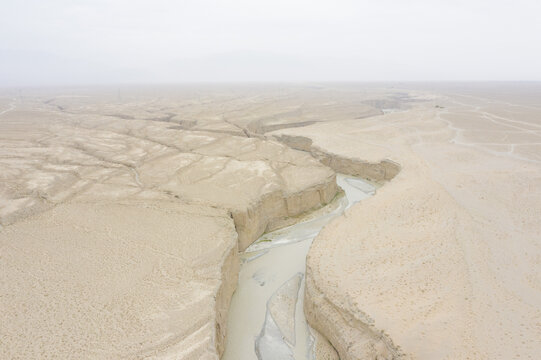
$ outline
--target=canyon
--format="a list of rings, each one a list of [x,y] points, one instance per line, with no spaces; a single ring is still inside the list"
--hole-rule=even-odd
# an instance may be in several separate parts
[[[240,277],[240,288],[262,289],[273,275],[243,277],[242,272],[268,255],[252,260],[253,251],[276,250],[275,262],[286,268],[293,261],[283,242],[293,238],[287,230],[333,213],[342,197],[343,176],[365,179],[376,195],[361,200],[325,223],[320,233],[297,243],[309,253],[300,257],[301,269],[262,307],[269,327],[245,338],[250,359],[263,358],[276,324],[290,345],[295,342],[290,322],[302,312],[311,328],[305,356],[316,359],[485,359],[537,358],[541,333],[540,222],[541,204],[541,88],[540,84],[411,84],[229,85],[3,90],[0,99],[0,302],[1,315],[0,350],[1,358],[40,358],[44,357],[217,359],[228,354],[227,343],[239,329],[232,325],[230,307]],[[299,307],[280,305],[277,299],[291,299],[294,294],[305,302]]]

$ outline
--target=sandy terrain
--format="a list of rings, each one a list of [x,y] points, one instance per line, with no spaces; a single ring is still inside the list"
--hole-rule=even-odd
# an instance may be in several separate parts
[[[372,358],[457,359],[537,359],[541,350],[541,310],[540,245],[541,219],[541,126],[540,87],[523,90],[530,98],[523,98],[510,87],[480,86],[469,90],[442,86],[435,91],[446,95],[426,97],[428,101],[406,111],[366,119],[314,125],[301,129],[282,130],[280,134],[307,137],[313,141],[313,147],[346,158],[362,159],[376,164],[385,159],[398,163],[402,170],[392,181],[384,185],[374,197],[356,206],[325,228],[315,240],[307,260],[305,311],[309,322],[329,339],[344,360]]]
[[[224,351],[227,322],[230,300],[237,283],[239,265],[238,250],[244,250],[263,233],[291,224],[301,215],[331,201],[337,192],[335,171],[363,177],[384,184],[371,199],[360,202],[323,229],[310,248],[306,269],[304,310],[308,321],[321,335],[313,352],[334,358],[326,343],[327,338],[343,360],[368,358],[457,359],[535,359],[541,351],[541,291],[539,234],[541,230],[541,86],[533,84],[413,85],[328,85],[320,86],[234,86],[155,88],[25,90],[0,93],[0,348],[0,358],[154,358],[217,359]],[[292,321],[283,314],[274,314],[284,324]]]
[[[216,323],[225,324],[219,317],[227,314],[228,298],[234,290],[230,283],[221,281],[224,272],[238,272],[237,237],[227,212],[207,207],[189,206],[167,201],[121,202],[113,202],[61,204],[46,212],[6,227],[0,235],[2,246],[1,292],[2,324],[0,357],[28,359],[47,358],[160,358],[168,355],[188,359],[215,359]]]

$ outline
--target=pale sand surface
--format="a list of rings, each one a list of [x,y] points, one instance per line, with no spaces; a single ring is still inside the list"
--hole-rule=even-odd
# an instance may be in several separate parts
[[[224,268],[229,268],[234,275],[238,270],[237,237],[227,212],[206,207],[190,206],[167,201],[79,203],[62,204],[51,210],[6,227],[0,234],[1,258],[0,305],[2,312],[0,359],[16,359],[62,358],[67,359],[157,358],[210,359],[215,357],[215,325],[228,304],[221,304],[215,300],[221,290],[232,293],[233,289],[221,289]]]
[[[343,359],[383,358],[450,359],[537,359],[541,351],[541,269],[540,265],[541,199],[541,97],[514,102],[515,97],[502,95],[497,88],[490,88],[497,96],[482,88],[460,96],[444,86],[436,91],[452,95],[428,96],[427,101],[407,111],[366,119],[314,125],[301,129],[281,130],[280,134],[299,135],[311,138],[316,146],[334,154],[376,162],[388,158],[400,164],[402,170],[391,182],[384,185],[374,197],[354,207],[323,230],[313,243],[307,261],[307,283],[305,307],[309,322],[329,338]]]

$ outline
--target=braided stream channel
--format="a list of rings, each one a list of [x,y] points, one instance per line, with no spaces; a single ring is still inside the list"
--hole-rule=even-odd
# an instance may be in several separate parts
[[[350,206],[375,194],[376,187],[364,180],[338,174],[337,184],[343,189],[345,194],[326,207],[316,212],[303,221],[291,226],[265,234],[251,245],[241,256],[241,267],[238,286],[233,296],[229,313],[227,343],[222,360],[302,360],[313,359],[314,338],[304,316],[303,306],[304,292],[304,277],[307,253],[313,240],[325,225],[340,215]]]

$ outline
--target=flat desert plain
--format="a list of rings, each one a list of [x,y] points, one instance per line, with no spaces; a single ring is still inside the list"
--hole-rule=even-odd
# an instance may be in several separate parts
[[[239,254],[265,233],[282,228],[333,205],[340,191],[336,183],[336,173],[367,179],[378,188],[375,195],[354,205],[324,227],[309,248],[303,280],[304,312],[317,340],[310,356],[320,359],[538,359],[541,348],[541,83],[329,84],[304,85],[229,85],[1,90],[0,105],[0,358],[179,359],[219,359],[227,348],[229,307],[239,279]]]

